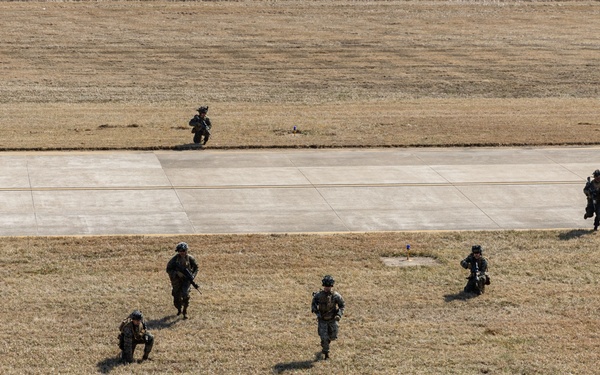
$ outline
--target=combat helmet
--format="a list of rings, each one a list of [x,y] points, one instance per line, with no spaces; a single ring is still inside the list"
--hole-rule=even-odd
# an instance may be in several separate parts
[[[143,320],[143,316],[142,312],[138,310],[134,310],[130,315],[130,318],[133,320]]]
[[[472,252],[473,254],[477,253],[482,255],[482,253],[483,251],[481,246],[479,245],[473,245],[472,248]]]
[[[197,111],[200,113],[207,113],[208,111],[208,106],[202,106],[197,109]]]
[[[333,287],[335,281],[333,277],[329,275],[326,275],[322,280],[322,286],[329,287]]]
[[[593,172],[593,176],[596,177],[600,176],[600,170],[598,169],[597,169]]]
[[[185,242],[181,242],[176,245],[176,252],[184,251],[188,251],[188,244]]]

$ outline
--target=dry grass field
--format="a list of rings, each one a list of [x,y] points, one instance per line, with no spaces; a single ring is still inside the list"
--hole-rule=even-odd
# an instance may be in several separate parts
[[[600,142],[599,86],[600,80],[600,8],[597,1],[522,1],[498,0],[398,1],[210,1],[188,2],[154,1],[0,2],[0,71],[3,79],[0,88],[0,150],[81,149],[172,149],[192,142],[188,122],[199,105],[209,105],[215,133],[210,148],[261,147],[343,147],[400,146],[596,144]],[[302,134],[289,134],[296,125]]]
[[[600,46],[600,3],[594,1],[449,0],[445,1],[88,1],[62,2],[0,1],[0,150],[176,149],[192,141],[187,122],[199,105],[209,105],[214,128],[209,148],[284,147],[366,147],[600,144]],[[0,374],[530,374],[597,374],[600,298],[595,260],[600,257],[600,237],[586,230],[481,232],[145,237],[4,237],[0,242]],[[319,289],[322,275],[332,273],[347,304],[338,341],[333,343],[331,361],[315,361],[319,346],[314,316],[310,314],[311,293]],[[191,320],[175,318],[165,267],[178,241],[187,241],[200,264],[201,296],[192,290]],[[142,309],[156,338],[152,361],[124,366],[117,362],[117,324],[134,309]],[[493,280],[485,295],[470,299],[461,294],[467,273],[458,264],[474,243],[483,244]],[[379,257],[403,256],[406,243],[411,243],[414,255],[435,258],[436,266],[388,267]],[[290,134],[295,125],[302,133]]]
[[[0,243],[1,287],[0,374],[82,374],[99,373],[122,374],[456,374],[597,374],[600,299],[595,261],[600,255],[600,238],[587,231],[338,234],[334,235],[264,235],[164,237],[6,238]],[[347,305],[338,340],[332,344],[332,360],[315,362],[315,354],[320,350],[314,317],[310,312],[311,292],[319,289],[321,277],[329,272],[336,277],[336,289],[345,297]],[[192,290],[191,319],[184,321],[174,317],[168,278],[164,269],[177,241],[186,240],[201,267],[198,278],[203,295]],[[156,339],[150,362],[121,366],[117,361],[117,323],[135,308],[143,310]],[[461,295],[467,273],[458,264],[474,243],[483,244],[493,282],[482,296],[468,299]],[[405,256],[404,247],[410,242],[414,255],[434,257],[439,265],[428,267],[385,267],[380,256]]]

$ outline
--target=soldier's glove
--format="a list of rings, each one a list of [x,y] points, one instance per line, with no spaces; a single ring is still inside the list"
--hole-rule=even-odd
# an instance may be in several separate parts
[[[334,321],[340,321],[341,317],[340,315],[336,315],[334,319],[336,320]]]

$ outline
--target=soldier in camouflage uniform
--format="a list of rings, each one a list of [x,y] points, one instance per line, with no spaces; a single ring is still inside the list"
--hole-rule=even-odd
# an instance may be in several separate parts
[[[147,331],[146,325],[142,313],[138,310],[134,310],[127,320],[122,323],[121,329],[120,344],[122,351],[122,360],[127,363],[132,363],[135,350],[137,344],[144,344],[144,353],[140,362],[147,360],[153,346],[154,340],[154,336]]]
[[[166,270],[171,280],[173,301],[175,308],[177,308],[177,315],[183,314],[184,319],[188,319],[187,310],[189,304],[191,285],[191,280],[187,279],[181,269],[181,267],[186,268],[191,274],[195,278],[198,272],[198,265],[194,257],[188,254],[188,245],[184,242],[180,242],[176,247],[177,254],[168,262]]]
[[[203,106],[198,109],[199,114],[195,116],[190,120],[189,125],[193,127],[192,133],[194,133],[193,143],[198,144],[202,143],[205,146],[211,135],[210,131],[212,127],[210,119],[206,116],[208,111],[208,106]]]
[[[339,325],[338,323],[344,313],[345,303],[343,297],[337,292],[331,290],[335,281],[332,276],[326,275],[322,280],[323,290],[314,293],[311,306],[311,312],[317,315],[318,327],[318,333],[321,340],[322,353],[324,360],[329,358],[330,341],[337,339]]]
[[[464,289],[464,293],[473,293],[479,295],[483,294],[485,291],[485,285],[490,285],[490,279],[487,273],[488,267],[488,262],[482,255],[482,249],[480,245],[474,245],[470,254],[464,259],[460,263],[463,268],[470,269],[471,273],[468,279],[468,281]]]
[[[595,215],[594,226],[594,230],[597,231],[600,223],[600,204],[597,204],[600,197],[600,170],[596,169],[593,173],[593,179],[588,178],[588,180],[583,190],[585,195],[587,196],[587,202],[586,211],[584,215],[584,219],[590,218]]]

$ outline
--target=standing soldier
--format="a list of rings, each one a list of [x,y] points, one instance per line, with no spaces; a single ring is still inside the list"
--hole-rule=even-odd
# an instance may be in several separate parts
[[[127,319],[122,322],[120,327],[121,333],[119,337],[120,341],[120,347],[122,351],[122,360],[127,363],[132,363],[135,350],[137,344],[144,344],[144,353],[140,362],[147,360],[153,346],[154,340],[154,336],[148,332],[142,313],[138,310],[134,310]]]
[[[490,279],[488,273],[487,275],[488,264],[487,260],[482,255],[482,249],[480,245],[474,245],[472,248],[471,253],[464,259],[460,263],[462,267],[471,271],[468,281],[464,289],[464,293],[474,293],[478,295],[485,293],[485,285],[490,285]]]
[[[586,211],[584,215],[584,219],[590,218],[596,215],[594,222],[594,230],[597,231],[600,223],[600,218],[599,214],[600,205],[597,204],[600,192],[600,170],[596,169],[593,173],[593,179],[587,178],[587,182],[583,190],[585,195],[587,196],[587,202]]]
[[[204,146],[207,142],[211,134],[210,131],[212,127],[210,119],[206,116],[208,111],[208,106],[202,106],[196,110],[200,113],[194,116],[189,122],[189,126],[193,126],[192,132],[194,135],[193,142],[196,144],[202,143]],[[202,137],[204,137],[203,142]]]
[[[331,341],[337,339],[339,325],[338,323],[343,314],[345,306],[344,298],[337,292],[331,290],[335,281],[332,276],[326,275],[322,280],[323,290],[314,293],[311,306],[311,311],[317,315],[318,327],[318,333],[321,340],[322,354],[324,359],[329,359],[329,346]]]
[[[191,285],[198,272],[198,265],[194,257],[188,254],[188,245],[184,242],[177,243],[176,250],[177,254],[167,263],[166,271],[169,275],[172,287],[172,293],[174,306],[177,308],[177,315],[181,315],[183,312],[183,319],[187,319],[187,309],[189,304]]]

